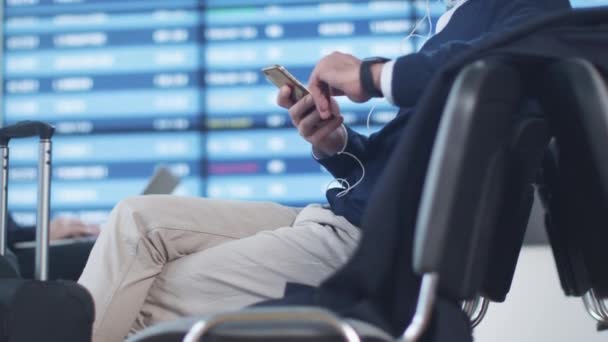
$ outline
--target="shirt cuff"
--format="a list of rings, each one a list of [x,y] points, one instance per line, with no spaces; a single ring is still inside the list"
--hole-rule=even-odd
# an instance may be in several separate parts
[[[383,65],[381,73],[380,83],[382,93],[385,99],[390,103],[394,105],[394,101],[392,91],[392,84],[393,72],[395,61],[391,60]]]

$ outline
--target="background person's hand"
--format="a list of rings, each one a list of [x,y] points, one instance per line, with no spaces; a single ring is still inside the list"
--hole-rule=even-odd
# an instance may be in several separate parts
[[[311,95],[306,96],[297,102],[294,102],[291,98],[292,89],[288,86],[284,86],[280,88],[277,101],[280,106],[289,110],[289,114],[293,124],[297,128],[300,135],[312,145],[315,156],[322,158],[333,155],[338,152],[343,148],[346,141],[345,130],[341,128],[343,121],[338,104],[334,99],[330,98],[329,103],[329,109],[331,114],[328,119],[323,119],[315,108],[315,104]]]
[[[100,231],[99,226],[94,224],[88,224],[76,218],[68,217],[59,217],[51,220],[50,227],[49,238],[52,240],[77,237],[94,236],[98,235]]]
[[[338,52],[333,53],[321,59],[314,68],[309,79],[308,88],[314,100],[318,111],[323,119],[327,119],[331,114],[331,109],[330,98],[333,96],[339,96],[344,95],[354,102],[364,102],[370,99],[361,86],[359,72],[362,61],[351,55]]]

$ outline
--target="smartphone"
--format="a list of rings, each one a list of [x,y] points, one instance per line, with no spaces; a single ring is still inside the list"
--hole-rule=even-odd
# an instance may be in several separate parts
[[[298,101],[306,95],[310,93],[303,84],[295,78],[292,74],[288,72],[286,68],[280,65],[272,65],[261,69],[267,79],[272,83],[279,88],[285,85],[289,85],[292,89],[292,98],[294,101]]]

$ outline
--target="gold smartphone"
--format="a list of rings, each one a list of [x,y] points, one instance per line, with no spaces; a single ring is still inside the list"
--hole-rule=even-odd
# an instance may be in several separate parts
[[[292,99],[297,102],[303,97],[310,93],[303,84],[295,78],[292,74],[288,72],[286,68],[280,65],[272,65],[261,69],[267,79],[272,83],[279,88],[285,85],[289,85],[292,89]]]

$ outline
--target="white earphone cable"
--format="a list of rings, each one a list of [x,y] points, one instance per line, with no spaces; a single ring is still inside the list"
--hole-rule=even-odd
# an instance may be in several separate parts
[[[364,180],[366,173],[365,167],[361,160],[351,153],[345,151],[346,147],[348,144],[348,133],[344,125],[342,125],[346,138],[345,143],[341,151],[337,152],[337,155],[344,155],[353,158],[359,165],[362,171],[361,177],[351,186],[349,182],[344,178],[337,178],[333,180],[327,185],[327,190],[335,181],[344,189],[335,195],[339,198],[346,195]],[[433,25],[430,10],[430,0],[425,0],[426,7],[425,14],[415,25],[411,32],[402,40],[402,44],[406,44],[411,37],[416,37],[428,40],[433,36]],[[374,104],[371,108],[367,116],[366,123],[368,134],[371,134],[371,117],[376,108],[377,104]],[[428,32],[426,36],[415,34],[420,25],[426,21],[428,24]]]
[[[432,37],[433,33],[433,27],[430,9],[430,0],[425,0],[426,10],[425,8],[425,13],[423,17],[417,21],[410,33],[402,40],[401,45],[402,51],[410,51],[405,48],[405,44],[409,43],[409,40],[413,37],[415,37],[428,40]],[[422,23],[426,21],[428,24],[428,32],[426,36],[421,35],[416,33]]]
[[[344,196],[361,183],[365,177],[365,167],[361,160],[351,153],[345,151],[346,147],[348,144],[348,132],[345,126],[342,125],[345,135],[345,142],[341,150],[336,153],[338,155],[344,155],[353,158],[359,165],[362,171],[361,177],[351,186],[349,182],[344,178],[337,178],[333,180],[327,185],[326,190],[328,190],[333,183],[336,182],[344,189],[335,195],[339,198]],[[370,112],[370,116],[375,107],[375,105]]]

